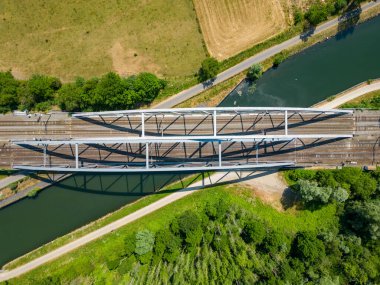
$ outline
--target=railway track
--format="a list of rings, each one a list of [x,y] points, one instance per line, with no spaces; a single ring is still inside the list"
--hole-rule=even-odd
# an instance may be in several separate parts
[[[292,134],[308,134],[312,133],[327,134],[343,134],[352,133],[356,136],[351,139],[319,141],[296,140],[290,143],[240,144],[236,143],[232,145],[223,142],[222,148],[223,154],[227,162],[236,163],[250,163],[258,161],[295,161],[299,164],[321,164],[336,165],[342,163],[354,163],[370,165],[380,162],[379,144],[380,130],[380,111],[357,111],[353,114],[337,115],[324,115],[306,114],[301,116],[297,114],[289,114],[288,123],[288,132]],[[15,164],[25,164],[36,165],[45,163],[42,159],[43,148],[23,148],[9,144],[9,139],[60,139],[120,136],[141,136],[141,119],[133,116],[117,118],[104,118],[78,119],[61,116],[51,116],[47,119],[35,117],[16,117],[7,115],[0,119],[0,165],[5,168]],[[158,136],[179,135],[212,135],[213,117],[205,114],[196,116],[153,116],[145,119],[145,129],[146,135]],[[284,117],[280,114],[267,115],[263,113],[218,117],[217,124],[217,134],[284,134]],[[210,143],[201,146],[197,143],[187,144],[180,143],[168,145],[162,144],[151,144],[149,152],[152,164],[158,161],[169,163],[176,160],[186,161],[193,159],[203,162],[216,163],[217,159],[216,144]],[[81,163],[94,165],[106,162],[113,164],[129,162],[142,163],[145,156],[143,145],[115,145],[91,146],[79,150],[81,155]],[[47,151],[48,163],[60,165],[72,165],[74,152],[71,147],[49,148]]]

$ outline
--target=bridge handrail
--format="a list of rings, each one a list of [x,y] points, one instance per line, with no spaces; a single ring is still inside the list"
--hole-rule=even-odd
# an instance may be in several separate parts
[[[183,108],[161,109],[148,109],[126,110],[113,111],[91,112],[87,112],[75,113],[71,116],[77,118],[83,117],[104,116],[110,116],[140,114],[154,114],[177,113],[181,114],[188,113],[202,113],[207,112],[211,114],[215,111],[221,113],[229,112],[232,113],[255,112],[253,111],[266,112],[298,112],[321,113],[329,113],[346,114],[350,114],[354,112],[351,110],[329,109],[309,108],[287,107],[203,107],[199,108]]]

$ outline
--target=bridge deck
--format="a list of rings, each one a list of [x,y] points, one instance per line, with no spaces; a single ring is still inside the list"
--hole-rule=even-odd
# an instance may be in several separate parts
[[[286,131],[284,112],[256,112],[228,113],[219,114],[215,123],[211,113],[184,114],[154,115],[144,117],[144,135],[140,114],[101,116],[71,118],[55,116],[29,117],[4,116],[0,121],[0,137],[5,139],[31,140],[35,138],[60,140],[107,137],[126,138],[136,138],[136,144],[129,141],[101,142],[97,144],[78,145],[79,165],[85,168],[119,167],[140,168],[146,166],[146,141],[141,140],[141,136],[170,137],[177,140],[173,142],[153,141],[148,145],[149,167],[154,168],[169,166],[183,167],[188,165],[195,166],[219,167],[219,141],[210,138],[202,142],[200,136],[212,137],[216,132],[217,137],[250,136],[257,137],[264,136],[269,137],[284,136]],[[333,165],[343,162],[355,161],[360,164],[375,164],[379,161],[377,153],[379,148],[377,139],[380,134],[379,124],[380,112],[330,113],[303,112],[287,111],[288,133],[292,140],[261,141],[251,138],[247,141],[240,140],[220,142],[224,168],[239,165],[252,166],[258,164],[294,162],[299,165],[319,163]],[[0,154],[0,163],[4,166],[14,165],[75,167],[75,145],[51,145],[46,148],[46,158],[43,160],[44,144],[30,146],[26,148],[4,142]],[[301,137],[314,133],[314,138]],[[343,138],[354,133],[355,138]],[[178,137],[188,138],[181,142]],[[191,137],[199,137],[195,142]]]

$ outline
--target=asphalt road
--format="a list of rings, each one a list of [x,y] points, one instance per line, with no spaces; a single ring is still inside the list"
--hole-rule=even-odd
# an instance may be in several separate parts
[[[162,102],[154,106],[153,108],[171,108],[195,96],[211,87],[224,81],[242,72],[247,69],[254,64],[259,63],[279,53],[284,50],[288,49],[297,45],[303,42],[302,35],[298,35],[282,43],[272,47],[254,56],[249,58],[238,64],[228,69],[217,75],[211,84],[203,83],[198,84],[173,96]],[[313,35],[319,34],[339,24],[339,19],[335,18],[317,27],[314,32]],[[376,6],[380,6],[380,2],[370,2],[362,5],[362,13]]]

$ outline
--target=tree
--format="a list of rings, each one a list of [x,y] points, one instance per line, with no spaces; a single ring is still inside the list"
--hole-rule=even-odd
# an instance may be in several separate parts
[[[337,13],[346,7],[347,7],[347,0],[335,0],[334,6],[335,10],[335,13]]]
[[[348,205],[345,212],[344,219],[349,229],[353,231],[360,236],[370,240],[380,240],[380,199],[375,200],[367,201],[355,201]]]
[[[244,227],[242,232],[242,236],[243,240],[247,243],[260,244],[263,240],[266,234],[266,231],[264,226],[261,221],[255,220],[251,220],[247,221]]]
[[[247,74],[247,79],[253,81],[254,81],[258,79],[262,76],[263,72],[263,68],[262,67],[260,64],[255,64],[251,66]]]
[[[17,93],[20,83],[15,79],[10,71],[6,71],[8,72],[0,72],[0,113],[5,113],[13,110],[17,108],[18,102],[18,98]]]
[[[219,69],[219,65],[218,61],[214,58],[213,57],[209,57],[202,61],[201,67],[199,71],[199,80],[201,81],[205,81],[209,79],[214,78],[218,73]]]
[[[305,19],[313,26],[317,26],[320,23],[326,20],[327,20],[328,16],[327,6],[320,2],[316,2],[318,3],[313,4],[308,10],[305,15]]]
[[[200,244],[202,238],[202,234],[201,221],[197,214],[192,211],[189,210],[185,212],[178,218],[178,230],[180,235],[185,242],[187,251],[190,251]]]
[[[155,236],[154,233],[148,230],[143,230],[136,233],[136,242],[135,253],[138,255],[143,255],[152,251],[153,249],[154,244],[155,240]]]
[[[376,182],[369,174],[365,173],[361,173],[359,177],[351,184],[351,191],[354,198],[365,200],[369,199],[372,194],[376,191],[376,186],[377,186]]]
[[[32,78],[22,84],[19,90],[20,103],[22,107],[30,110],[34,108],[38,103],[47,102],[51,103],[54,98],[55,92],[61,88],[62,84],[57,78],[40,75],[33,75]]]
[[[278,231],[271,231],[270,233],[266,235],[262,243],[262,247],[264,251],[268,253],[275,254],[279,252],[283,252],[287,253],[290,249],[290,246],[289,239],[285,234]]]
[[[319,260],[325,256],[325,248],[323,242],[317,238],[316,234],[312,232],[299,232],[296,237],[293,243],[292,248],[293,256],[298,258],[308,263],[313,263]]]
[[[328,203],[333,190],[329,187],[318,187],[318,183],[314,181],[300,180],[298,182],[298,188],[303,202],[307,203],[312,202],[322,203],[324,204]]]
[[[341,187],[338,187],[332,191],[331,198],[332,199],[340,203],[342,203],[346,201],[349,197],[349,194],[347,190]]]

